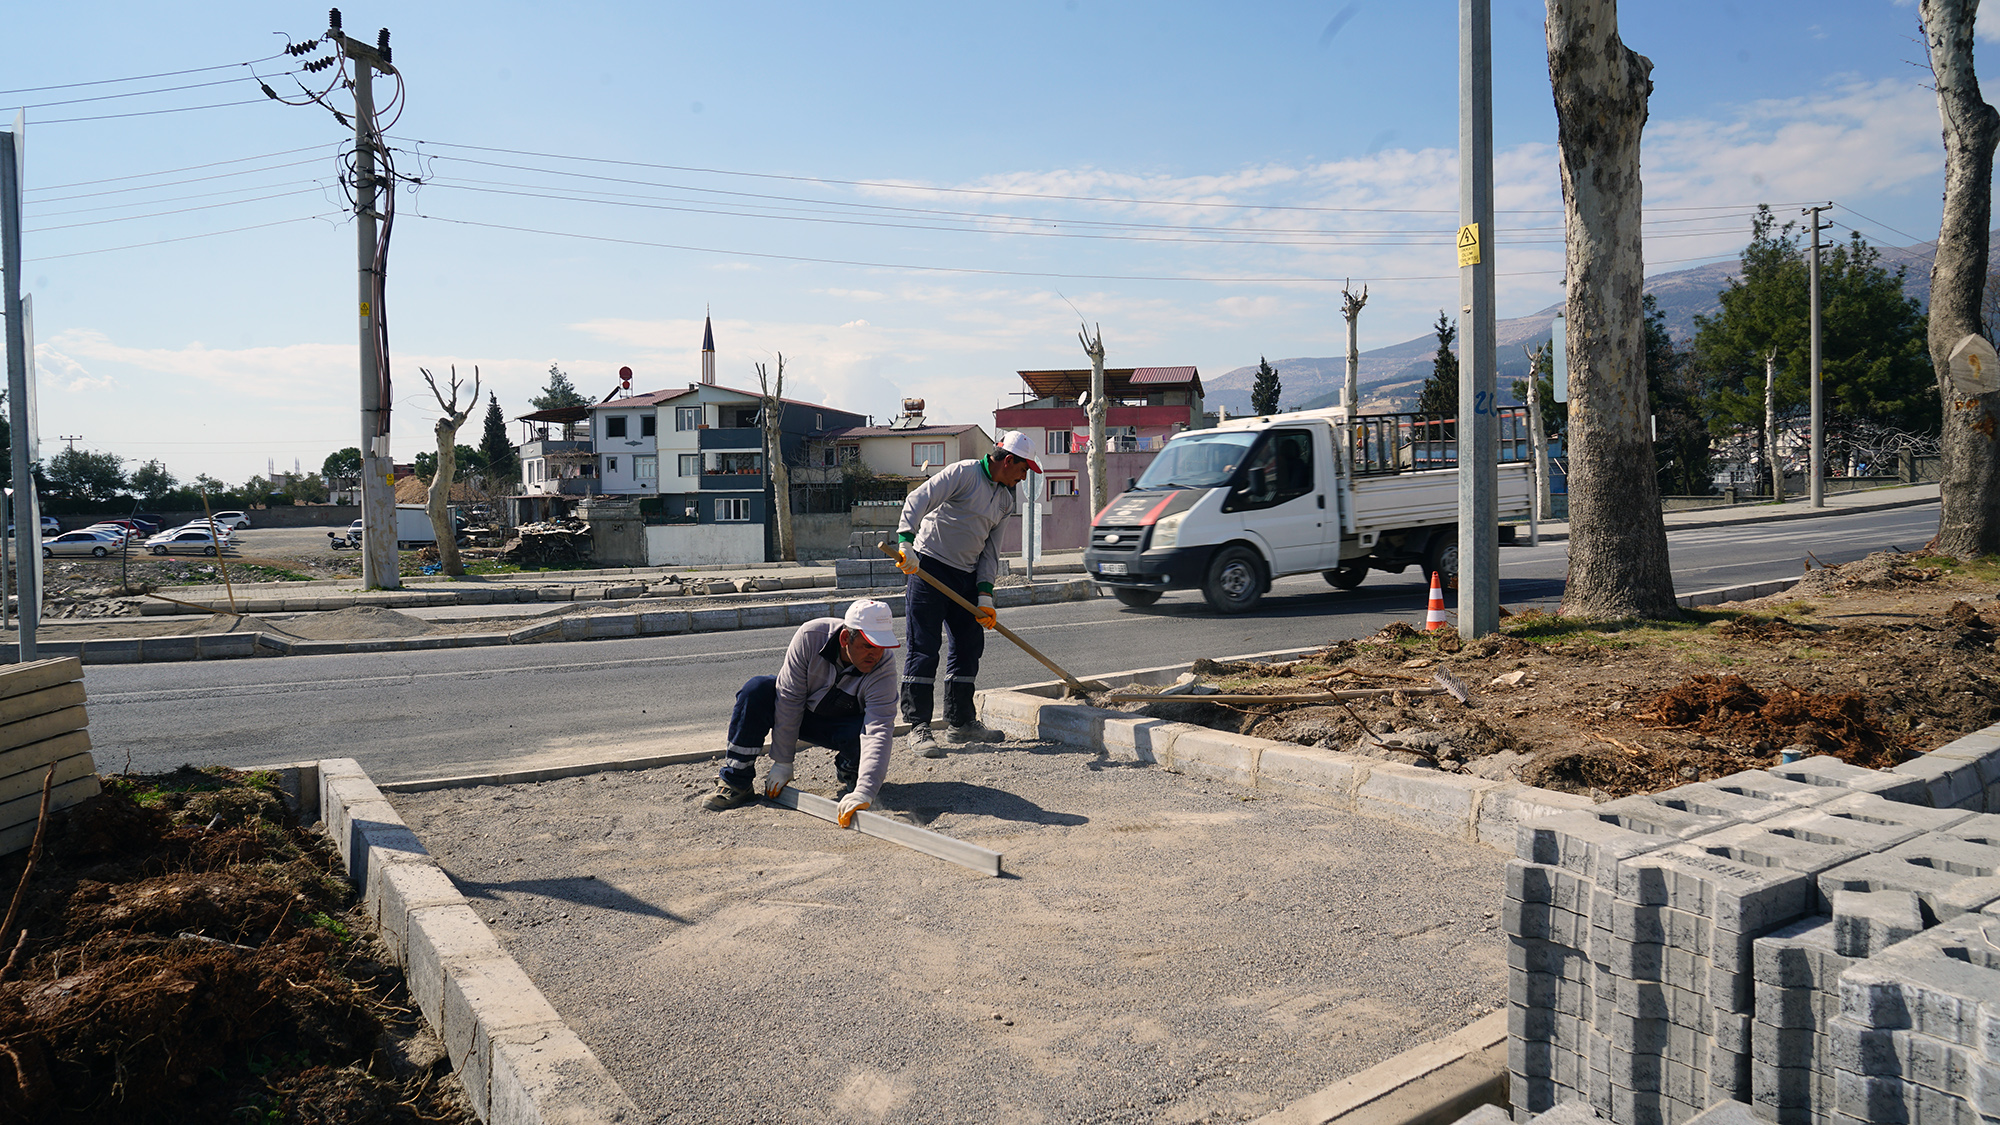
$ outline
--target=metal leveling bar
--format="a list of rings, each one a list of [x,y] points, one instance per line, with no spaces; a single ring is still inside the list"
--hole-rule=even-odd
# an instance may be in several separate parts
[[[853,817],[853,830],[901,845],[993,877],[1001,875],[1002,854],[925,829],[861,809]],[[776,803],[837,824],[837,802],[787,786],[772,800]]]

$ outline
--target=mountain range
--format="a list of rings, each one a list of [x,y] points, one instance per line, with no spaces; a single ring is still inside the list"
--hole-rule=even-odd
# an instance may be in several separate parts
[[[1361,409],[1387,412],[1411,408],[1434,366],[1436,335],[1427,333],[1409,341],[1361,352],[1358,375]],[[1670,335],[1680,343],[1693,338],[1696,315],[1712,315],[1720,309],[1718,296],[1741,271],[1741,260],[1717,262],[1651,276],[1645,290],[1655,297]],[[1285,409],[1314,409],[1337,404],[1345,373],[1344,356],[1325,358],[1294,358],[1271,361],[1281,382],[1281,403]],[[1556,304],[1526,316],[1497,321],[1497,389],[1503,402],[1513,402],[1509,390],[1513,381],[1527,377],[1528,360],[1525,350],[1549,341],[1551,325],[1562,305]],[[1888,269],[1905,266],[1904,291],[1927,308],[1934,242],[1899,248],[1880,248],[1880,265]],[[1231,414],[1247,413],[1257,368],[1254,363],[1203,380],[1208,409],[1225,406]],[[1365,309],[1360,324],[1365,333],[1367,320]]]

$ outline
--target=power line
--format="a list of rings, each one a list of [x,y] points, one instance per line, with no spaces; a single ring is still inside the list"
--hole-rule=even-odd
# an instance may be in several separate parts
[[[1845,204],[1835,204],[1866,222],[1892,233],[1909,240],[1911,245],[1918,245],[1936,241],[1936,239],[1926,239],[1903,232],[1862,214]]]
[[[150,172],[46,186],[38,189],[28,189],[27,194],[130,180],[177,174],[181,172],[203,170],[228,164],[244,163],[310,151],[338,148],[338,143],[323,142],[318,144],[252,156],[218,161]]]
[[[321,180],[295,180],[282,183],[262,185],[157,199],[135,200],[38,214],[37,218],[49,218],[75,214],[81,214],[197,199],[208,199],[254,191],[262,191],[306,185],[320,186]],[[237,202],[252,202],[255,200],[238,200]],[[136,218],[146,216],[130,216]]]
[[[89,250],[47,255],[24,259],[24,263],[48,261],[163,245],[260,229],[319,219],[330,219],[346,216],[344,211],[325,213],[299,217],[205,233],[152,240],[153,241]]]
[[[37,126],[107,120],[203,110],[265,103],[267,99],[258,98],[196,106],[187,106],[156,110],[60,119],[52,119],[36,122]]]
[[[84,104],[101,101],[137,97],[241,83],[245,77],[233,77],[225,79],[161,88],[100,95],[89,97],[19,105],[14,108],[25,110],[66,105]],[[254,80],[256,76],[247,76]],[[288,74],[297,72],[282,72]]]
[[[244,169],[238,171],[175,181],[166,181],[150,184],[63,196],[59,196],[28,202],[26,206],[39,207],[54,203],[147,191],[186,184],[197,183],[296,167],[316,163],[318,159],[309,159],[258,168]],[[252,190],[248,189],[224,189],[229,190]]]
[[[66,224],[29,228],[29,233],[39,233],[174,215],[257,202],[309,193],[319,189],[315,186],[247,199],[200,205],[150,213]]]
[[[251,65],[284,57],[286,52],[281,51],[272,55],[246,61],[146,75],[8,90],[0,90],[0,97],[29,93],[137,81],[144,81]]]

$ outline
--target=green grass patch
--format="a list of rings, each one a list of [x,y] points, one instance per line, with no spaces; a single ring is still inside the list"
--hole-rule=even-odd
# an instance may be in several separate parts
[[[1948,574],[1971,578],[1980,583],[1989,585],[2000,583],[2000,556],[1984,556],[1971,560],[1963,560],[1950,556],[1915,555],[1908,558],[1909,565],[1943,567]]]
[[[1742,612],[1703,608],[1684,611],[1680,621],[1652,621],[1633,618],[1607,622],[1562,617],[1536,612],[1521,614],[1502,622],[1501,632],[1520,639],[1544,643],[1569,641],[1604,645],[1615,641],[1615,647],[1626,648],[1669,641],[1684,643],[1711,626],[1743,616]]]
[[[250,582],[305,582],[313,580],[313,576],[286,568],[256,564],[241,564],[231,568],[230,574],[232,580]]]
[[[308,919],[313,925],[330,933],[338,940],[343,943],[351,941],[353,936],[348,927],[338,919],[322,912],[314,912],[307,915]]]

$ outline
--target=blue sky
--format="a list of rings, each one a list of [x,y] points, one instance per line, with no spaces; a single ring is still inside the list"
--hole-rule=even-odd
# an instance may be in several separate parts
[[[983,423],[1020,388],[1015,370],[1087,365],[1076,339],[1079,317],[1102,325],[1110,366],[1197,365],[1206,377],[1269,358],[1339,354],[1341,281],[1371,286],[1361,340],[1365,349],[1416,337],[1457,297],[1457,4],[1434,0],[1219,4],[1031,0],[1009,4],[372,4],[343,8],[350,35],[388,26],[406,90],[390,139],[404,176],[388,272],[397,460],[428,448],[437,408],[417,369],[478,368],[509,417],[524,411],[554,362],[595,397],[629,364],[641,392],[695,380],[703,308],[715,315],[719,382],[754,387],[754,364],[785,356],[787,394],[886,418],[905,395],[927,399],[932,419]],[[235,482],[358,443],[355,246],[337,177],[343,130],[326,109],[263,101],[251,73],[296,96],[283,41],[321,33],[325,8],[241,3],[176,6],[79,2],[13,11],[0,50],[0,113],[28,104],[24,289],[34,295],[44,457],[74,434],[78,446]],[[1645,148],[1649,273],[1735,254],[1755,203],[1837,202],[1832,219],[1890,246],[1935,236],[1942,180],[1938,122],[1912,3],[1689,0],[1624,6],[1623,36],[1656,64]],[[1500,316],[1528,314],[1561,296],[1560,195],[1540,3],[1494,0]],[[94,120],[65,120],[248,100],[253,104]]]

